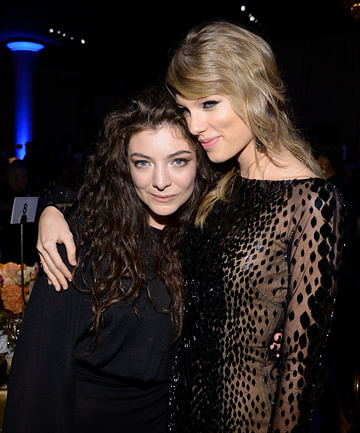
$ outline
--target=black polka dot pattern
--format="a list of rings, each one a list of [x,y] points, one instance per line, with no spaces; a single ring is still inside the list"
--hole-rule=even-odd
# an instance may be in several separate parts
[[[321,178],[286,181],[261,181],[240,178],[230,203],[217,203],[203,232],[195,228],[189,230],[183,242],[182,255],[188,296],[184,314],[184,331],[175,362],[170,391],[170,432],[214,433],[297,432],[307,431],[311,416],[311,408],[321,386],[323,370],[321,357],[329,330],[336,291],[336,282],[343,242],[344,208],[341,197],[331,184]],[[276,358],[269,350],[275,331],[283,331],[283,341],[280,359]]]

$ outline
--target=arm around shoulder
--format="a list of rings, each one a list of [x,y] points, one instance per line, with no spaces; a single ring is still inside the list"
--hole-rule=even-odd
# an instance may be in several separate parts
[[[56,290],[64,289],[68,289],[68,283],[72,278],[71,272],[62,260],[59,254],[57,244],[64,244],[67,254],[68,261],[72,265],[76,265],[76,248],[73,237],[68,224],[62,212],[53,206],[47,206],[41,214],[39,221],[37,247],[41,259],[41,263],[50,283],[54,286]]]

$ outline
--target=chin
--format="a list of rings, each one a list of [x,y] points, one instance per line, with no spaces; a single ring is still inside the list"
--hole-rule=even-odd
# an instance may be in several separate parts
[[[212,155],[208,154],[208,157],[211,162],[221,164],[219,163],[223,163],[229,160],[230,158],[221,157],[221,155]]]
[[[153,211],[154,215],[156,215],[160,217],[165,217],[170,216],[176,212],[177,212],[178,208],[177,206],[176,208],[164,209],[152,209],[152,213]]]

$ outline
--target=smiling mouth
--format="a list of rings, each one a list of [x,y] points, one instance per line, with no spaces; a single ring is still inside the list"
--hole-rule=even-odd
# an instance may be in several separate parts
[[[212,137],[214,138],[205,139],[201,139],[199,140],[202,146],[205,150],[207,150],[214,146],[218,141],[219,139],[219,137]]]

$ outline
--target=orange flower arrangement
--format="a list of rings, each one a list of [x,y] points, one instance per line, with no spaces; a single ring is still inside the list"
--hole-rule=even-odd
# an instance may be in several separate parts
[[[21,313],[22,309],[21,271],[21,265],[11,262],[4,264],[0,264],[0,295],[4,308],[15,314]],[[32,267],[24,265],[24,285],[25,301],[27,302],[37,275],[38,273],[38,265],[36,264]]]

